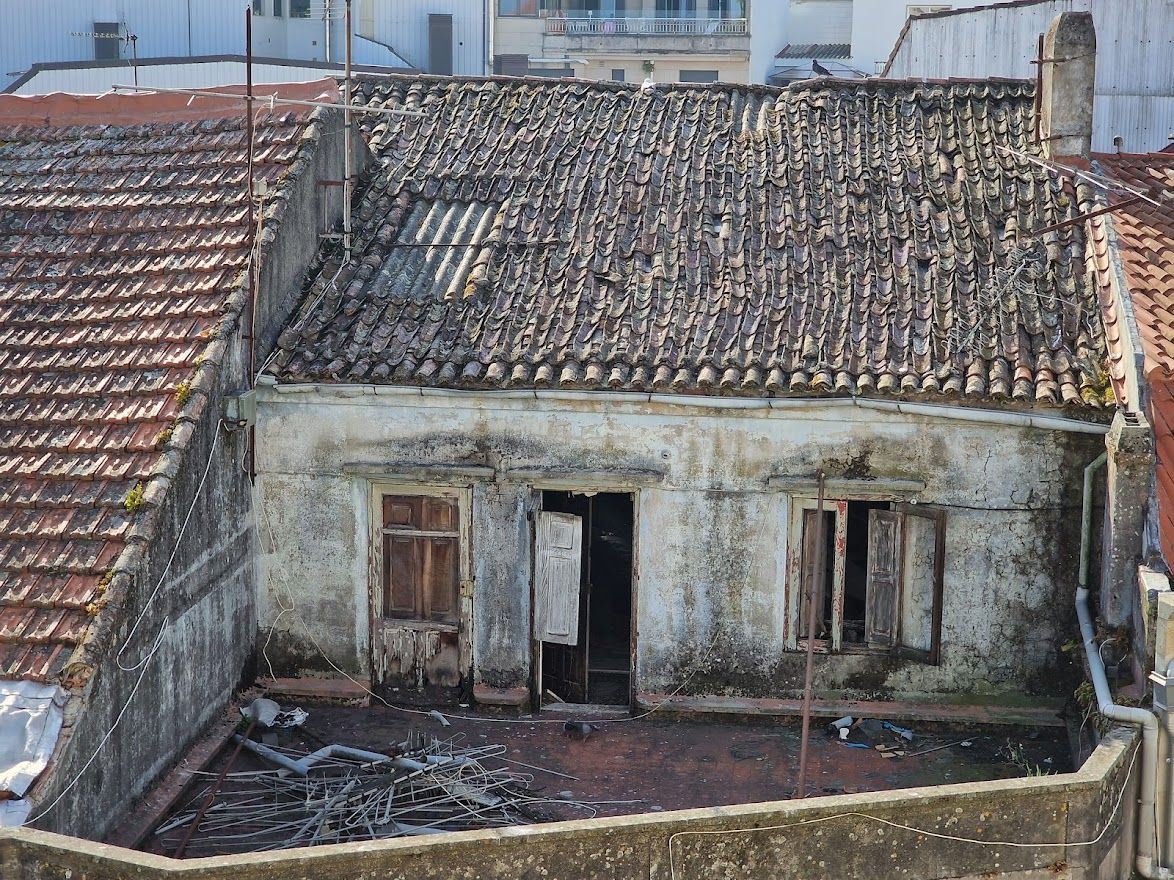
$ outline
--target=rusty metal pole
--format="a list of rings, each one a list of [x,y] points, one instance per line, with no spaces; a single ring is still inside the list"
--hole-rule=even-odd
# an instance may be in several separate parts
[[[816,555],[814,575],[808,585],[808,605],[806,661],[802,710],[802,723],[798,781],[795,795],[801,799],[806,797],[806,780],[810,723],[813,695],[814,648],[817,621],[820,610],[816,608],[816,580],[824,578],[825,559],[824,528],[824,514],[825,472],[821,469],[817,474],[818,481],[816,531],[815,535]],[[801,573],[807,567],[801,565]]]
[[[182,857],[194,833],[213,801],[229,771],[234,764],[244,744],[250,737],[257,724],[256,720],[251,720],[244,734],[226,763],[221,770],[179,844],[173,854],[174,858],[178,859]]]
[[[346,0],[344,9],[345,49],[344,112],[344,179],[343,192],[344,248],[346,259],[350,260],[352,253],[352,216],[351,201],[353,196],[352,139],[352,104],[353,100],[352,79],[352,0]]]
[[[1040,143],[1042,134],[1041,129],[1042,96],[1043,78],[1043,64],[1045,44],[1045,35],[1041,32],[1038,36],[1037,57],[1035,63],[1037,67],[1036,74],[1034,109],[1034,133],[1036,143]]]

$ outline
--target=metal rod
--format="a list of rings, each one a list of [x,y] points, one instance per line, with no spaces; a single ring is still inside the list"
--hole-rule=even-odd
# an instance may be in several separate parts
[[[246,86],[245,101],[248,174],[249,258],[248,264],[249,280],[248,373],[251,388],[255,386],[257,292],[259,287],[257,251],[258,245],[258,213],[255,197],[255,140],[253,106],[253,46],[252,5],[248,4],[245,11],[246,23]],[[255,425],[250,425],[248,429],[248,475],[251,483],[255,481],[256,471],[255,442]]]
[[[344,162],[343,209],[344,231],[343,245],[346,257],[349,262],[352,254],[352,210],[351,206],[353,191],[352,145],[352,45],[351,28],[352,0],[345,0],[344,22],[345,56],[344,97],[343,105],[344,123]]]
[[[799,799],[806,798],[806,778],[813,692],[814,649],[817,615],[815,584],[825,578],[824,517],[825,473],[822,469],[817,472],[818,485],[817,494],[817,514],[815,532],[816,555],[814,576],[810,580],[808,587],[808,610],[806,656],[803,700],[799,773],[796,791]]]
[[[184,852],[194,833],[214,799],[228,772],[234,763],[240,752],[244,741],[248,739],[256,726],[256,720],[251,720],[241,741],[237,745],[215,781],[211,787],[205,800],[198,810],[173,854],[176,859],[182,858]]]
[[[201,97],[242,100],[247,98],[245,94],[202,90],[159,87],[142,87],[119,84],[111,85],[111,91],[151,92],[179,94]],[[339,105],[335,102],[315,101],[285,98],[275,95],[262,95],[260,100],[271,105],[286,105],[333,109],[338,109]],[[425,118],[428,114],[422,111],[405,110],[396,108],[384,108],[362,105],[352,107],[354,112]]]
[[[1038,143],[1041,138],[1041,121],[1043,77],[1043,63],[1045,36],[1042,32],[1038,36],[1036,82],[1034,104],[1034,129],[1035,139]]]
[[[1163,207],[1163,202],[1153,198],[1144,192],[1114,180],[1024,153],[1005,146],[995,145],[994,149],[999,152],[1007,154],[1036,165],[1042,168],[1082,179],[1099,188],[1128,193],[1141,199],[1157,207]]]
[[[1065,227],[1080,222],[1123,208],[1142,200],[1141,196],[1135,195],[1119,202],[1088,213],[1078,215],[1066,220],[1025,233],[1024,237],[1033,238]]]

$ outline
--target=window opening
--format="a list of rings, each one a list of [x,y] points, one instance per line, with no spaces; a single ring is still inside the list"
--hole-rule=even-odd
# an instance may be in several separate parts
[[[797,637],[795,642],[804,642],[807,636],[809,602],[813,584],[819,610],[815,635],[824,650],[887,652],[938,663],[940,643],[945,524],[945,512],[929,507],[885,502],[832,500],[820,515],[809,501],[801,502],[802,527],[800,532]],[[824,558],[823,571],[815,572],[818,558],[817,533],[821,515]]]

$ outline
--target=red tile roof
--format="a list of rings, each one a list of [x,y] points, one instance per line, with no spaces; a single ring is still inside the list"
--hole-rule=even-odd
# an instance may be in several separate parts
[[[137,520],[128,496],[157,472],[167,451],[181,449],[191,431],[168,431],[185,408],[186,388],[221,325],[234,322],[242,302],[241,275],[248,256],[247,169],[243,108],[239,101],[155,94],[139,96],[0,98],[0,678],[45,680],[56,676],[101,608],[105,581]],[[290,113],[279,107],[259,113],[257,131],[258,176],[275,184],[298,153],[309,111]],[[299,98],[323,93],[323,84],[298,88]]]
[[[1126,352],[1121,351],[1121,320],[1110,298],[1111,273],[1119,267],[1124,275],[1144,357],[1144,379],[1150,390],[1149,417],[1155,433],[1157,460],[1156,482],[1163,553],[1168,563],[1174,563],[1174,154],[1164,152],[1143,154],[1101,154],[1096,156],[1097,171],[1134,189],[1145,191],[1162,203],[1162,207],[1139,201],[1104,216],[1093,223],[1093,242],[1106,309],[1106,325],[1109,332],[1111,369],[1120,402],[1136,406],[1138,401],[1129,401],[1124,385]],[[1114,194],[1112,202],[1122,201],[1128,194]]]

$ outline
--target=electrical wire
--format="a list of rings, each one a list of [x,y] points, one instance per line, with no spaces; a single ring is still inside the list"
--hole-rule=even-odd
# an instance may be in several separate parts
[[[169,621],[165,620],[158,633],[151,649],[142,662],[135,667],[140,673],[127,698],[111,726],[102,738],[93,752],[70,781],[49,804],[40,810],[37,815],[28,819],[25,824],[30,824],[41,819],[56,807],[68,792],[74,788],[102,750],[120,724],[140,686],[149,667],[149,663],[160,650]]]
[[[948,841],[994,847],[1034,849],[1094,846],[1099,843],[1112,826],[1122,804],[1140,748],[1138,744],[1134,749],[1113,809],[1100,832],[1093,839],[1081,841],[1035,842],[988,840],[958,836],[916,827],[858,811],[850,811],[822,817],[769,826],[749,827],[731,829],[691,830],[677,832],[669,836],[667,843],[670,873],[670,880],[677,880],[674,845],[678,838],[686,836],[710,836],[729,835],[781,830],[818,824],[848,818],[856,818],[873,822],[919,835]]]
[[[201,477],[175,541],[167,562],[154,588],[145,601],[141,610],[123,644],[115,656],[116,665],[123,671],[135,671],[149,660],[150,654],[137,664],[128,667],[122,664],[121,658],[133,639],[144,617],[167,577],[181,542],[206,482],[219,440],[220,430],[224,423],[222,419],[217,421],[207,459]],[[164,627],[169,622],[165,618]]]

